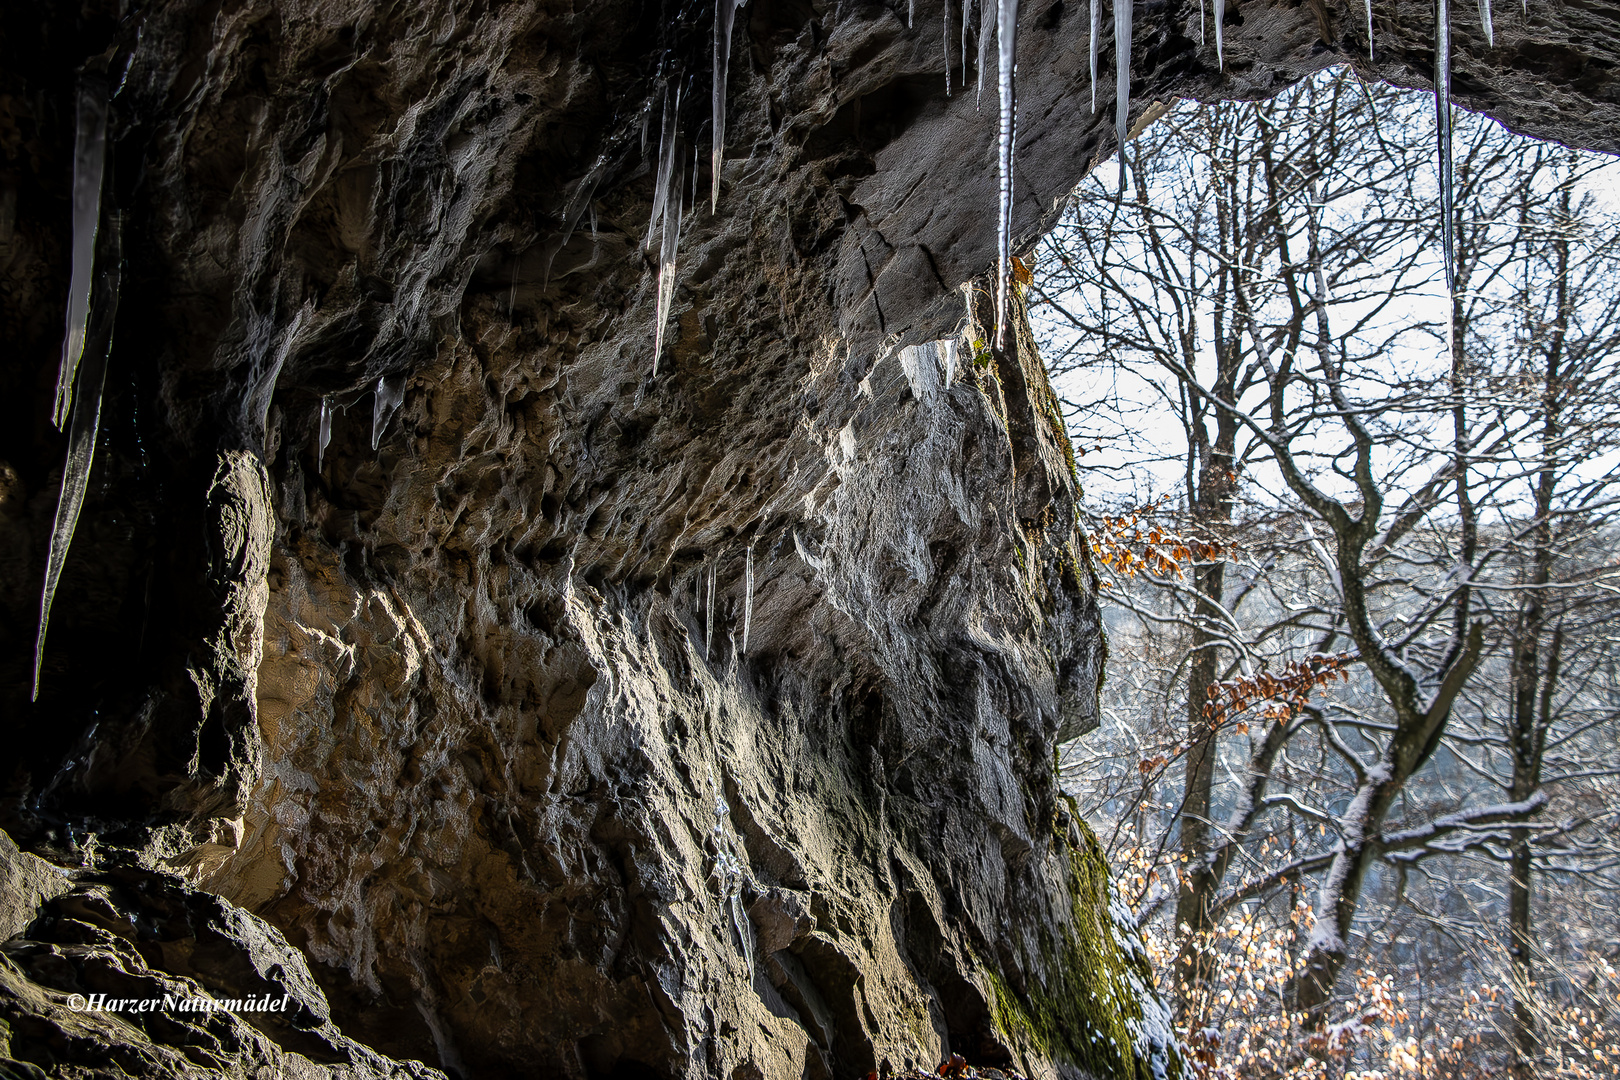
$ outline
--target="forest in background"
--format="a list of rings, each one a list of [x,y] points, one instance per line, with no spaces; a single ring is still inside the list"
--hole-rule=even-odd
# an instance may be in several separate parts
[[[1337,69],[1260,103],[1177,104],[1125,148],[1123,174],[1101,168],[1078,189],[1060,227],[1040,243],[1028,292],[1032,320],[1068,420],[1103,587],[1110,654],[1100,730],[1062,749],[1063,782],[1107,847],[1127,902],[1137,911],[1199,1072],[1207,1076],[1620,1076],[1620,562],[1620,167],[1610,159],[1516,136],[1482,117],[1455,113],[1454,275],[1445,272],[1433,96],[1365,83]]]

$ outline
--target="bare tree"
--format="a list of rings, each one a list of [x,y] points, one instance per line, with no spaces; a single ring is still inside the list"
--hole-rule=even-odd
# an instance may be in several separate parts
[[[1174,888],[1184,1023],[1212,967],[1207,933],[1224,912],[1316,885],[1315,922],[1290,985],[1291,1004],[1319,1024],[1351,952],[1349,941],[1369,874],[1400,878],[1434,856],[1569,849],[1579,831],[1533,820],[1548,798],[1535,731],[1573,732],[1558,706],[1560,637],[1551,606],[1553,542],[1587,549],[1608,522],[1607,476],[1580,466],[1614,430],[1616,385],[1608,368],[1620,326],[1613,252],[1577,235],[1599,208],[1577,205],[1595,164],[1480,123],[1463,124],[1458,146],[1456,287],[1447,293],[1436,250],[1437,204],[1422,101],[1333,72],[1262,105],[1178,106],[1128,148],[1129,198],[1117,199],[1109,185],[1082,186],[1071,217],[1042,250],[1035,294],[1059,386],[1100,384],[1170,421],[1146,433],[1076,431],[1087,472],[1143,465],[1168,482],[1171,441],[1180,445],[1174,492],[1104,516],[1097,529],[1119,603],[1164,661],[1156,676],[1133,672],[1171,707],[1156,711],[1162,739],[1151,746],[1152,709],[1135,708],[1140,784],[1105,788],[1115,814],[1135,814],[1139,839],[1180,856]],[[1500,733],[1518,770],[1497,795],[1480,731],[1478,673],[1509,655],[1516,703]],[[1414,776],[1471,768],[1479,781],[1449,800],[1410,797]],[[1179,791],[1169,807],[1149,806],[1156,776],[1179,763]],[[1526,912],[1513,934],[1528,935],[1530,869],[1513,864]],[[1587,567],[1586,593],[1613,587],[1606,569]],[[1449,728],[1459,707],[1471,717],[1455,746]],[[1577,366],[1584,411],[1577,423],[1570,410]],[[1288,851],[1261,873],[1253,850]],[[1167,826],[1154,838],[1143,810],[1158,810]],[[1335,677],[1351,681],[1326,698],[1320,687]]]

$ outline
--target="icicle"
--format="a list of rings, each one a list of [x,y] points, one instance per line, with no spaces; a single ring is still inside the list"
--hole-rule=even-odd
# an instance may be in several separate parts
[[[594,194],[612,163],[605,152],[597,158],[592,167],[579,181],[570,198],[564,205],[561,212],[562,226],[557,247],[558,251],[568,242],[582,217],[588,213],[594,235],[596,215],[594,205]]]
[[[739,883],[737,891],[732,894],[730,906],[733,924],[742,943],[745,960],[752,980],[754,974],[755,962],[751,924],[744,913],[741,896],[741,887]]]
[[[84,350],[91,291],[105,154],[108,90],[106,79],[99,74],[85,73],[78,86],[76,143],[73,173],[73,233],[70,282],[66,320],[66,332],[56,391],[53,421],[59,430],[67,430],[71,417],[75,373]]]
[[[965,89],[966,84],[966,70],[968,62],[968,45],[969,23],[972,0],[962,0],[962,19],[960,52],[962,64],[962,76],[961,85]]]
[[[942,45],[945,64],[945,89],[947,97],[951,96],[951,59],[949,51],[950,35],[949,21],[951,10],[950,0],[946,0],[942,9]]]
[[[999,180],[997,330],[997,348],[1004,344],[1006,317],[1006,298],[1010,265],[1010,251],[1015,110],[1014,79],[1017,24],[1019,0],[999,0],[997,35],[999,55],[999,87],[1000,109],[999,144]]]
[[[394,412],[399,408],[403,400],[405,383],[405,376],[400,374],[393,376],[384,376],[379,378],[374,394],[373,423],[371,441],[371,448],[375,451],[379,449],[381,436]]]
[[[654,194],[653,213],[649,228],[646,246],[650,250],[654,228],[662,221],[662,233],[657,280],[653,374],[657,373],[669,307],[672,301],[675,278],[675,265],[682,212],[682,179],[675,170],[678,113],[680,100],[680,87],[676,86],[672,92],[667,90],[661,136],[659,169]]]
[[[681,220],[681,201],[679,195],[679,176],[673,179],[677,189],[665,201],[663,229],[658,270],[653,374],[656,375],[675,284],[675,275]]]
[[[653,235],[664,213],[668,198],[671,193],[670,182],[675,163],[680,89],[677,85],[673,92],[666,88],[659,149],[659,161],[654,190],[654,198],[647,236],[644,246],[645,250],[651,251]]]
[[[746,654],[750,635],[753,604],[754,576],[752,553],[752,543],[745,549],[744,602],[744,609],[741,651]]]
[[[709,660],[712,654],[713,631],[714,625],[714,602],[715,596],[717,557],[711,557],[708,568],[707,575],[705,626],[705,661]]]
[[[1219,71],[1224,71],[1223,40],[1223,30],[1225,7],[1225,0],[1213,0],[1213,9],[1215,28],[1215,38]]]
[[[1094,115],[1096,111],[1096,90],[1098,78],[1100,57],[1101,0],[1090,0],[1090,30],[1089,53],[1091,89],[1091,110]]]
[[[990,37],[986,16],[986,7],[993,0],[980,0],[980,21],[978,43],[978,75],[976,108],[982,107],[982,102],[985,70],[988,62],[988,52]]]
[[[1447,321],[1449,342],[1451,322],[1450,303],[1455,291],[1453,219],[1454,212],[1450,53],[1449,0],[1436,0],[1435,61],[1434,83],[1437,129],[1438,177],[1441,217],[1441,235],[1448,303]]]
[[[1369,50],[1369,60],[1374,60],[1374,47],[1373,0],[1365,0],[1365,5],[1367,21],[1367,26]]]
[[[322,470],[324,455],[324,451],[330,443],[331,433],[332,413],[330,396],[323,396],[321,400],[317,436],[317,474]]]
[[[1119,145],[1120,189],[1124,190],[1126,175],[1125,146],[1128,129],[1133,0],[1115,0],[1116,82],[1116,127]],[[1217,24],[1223,5],[1222,0],[1216,0]],[[1221,39],[1217,31],[1217,43]]]
[[[1478,0],[1478,4],[1482,29],[1486,37],[1489,46],[1494,47],[1494,28],[1490,0]]]
[[[711,214],[717,211],[720,186],[726,119],[726,94],[729,64],[729,54],[735,13],[743,4],[737,0],[716,0],[714,55],[713,124]]]
[[[594,194],[611,163],[605,152],[596,159],[591,168],[576,184],[572,193],[561,209],[561,227],[548,241],[544,252],[541,276],[541,290],[547,288],[554,259],[568,243],[583,216],[589,211],[594,241],[596,229],[595,223]],[[515,308],[515,295],[519,263],[514,260],[508,309],[510,314]]]
[[[957,338],[952,337],[944,340],[941,344],[942,359],[945,370],[945,387],[948,389],[954,381],[955,372],[959,356],[959,344]]]
[[[908,29],[912,28],[914,22],[915,8],[915,0],[909,0],[907,24]]]
[[[35,653],[32,699],[37,702],[44,649],[51,607],[85,496],[98,433],[103,391],[119,296],[121,269],[121,240],[119,227],[115,218],[102,255],[97,294],[77,376],[77,393],[73,395],[68,454],[63,473],[61,492],[50,538]]]
[[[1204,0],[1199,0],[1199,12],[1200,48],[1204,47],[1206,43],[1206,35],[1205,4]]]

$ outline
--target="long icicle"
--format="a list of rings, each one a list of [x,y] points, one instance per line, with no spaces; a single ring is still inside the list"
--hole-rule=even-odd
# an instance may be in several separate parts
[[[961,85],[965,90],[969,54],[968,49],[969,21],[971,14],[972,0],[962,0],[961,52],[962,74]]]
[[[726,120],[726,98],[729,64],[729,56],[735,13],[743,5],[736,0],[716,0],[714,52],[712,180],[711,213],[717,212],[720,189]]]
[[[752,543],[745,549],[744,602],[744,613],[741,652],[747,654],[753,608],[754,574],[752,552]]]
[[[1373,0],[1365,0],[1369,53],[1369,61],[1374,60],[1374,23]]]
[[[982,107],[985,72],[988,63],[990,35],[990,28],[986,8],[996,0],[980,0],[980,19],[978,45],[978,75],[976,108]]]
[[[1218,65],[1218,70],[1224,71],[1224,57],[1223,30],[1225,7],[1225,0],[1213,0],[1213,7]]]
[[[655,185],[652,221],[649,225],[646,247],[650,250],[654,229],[662,222],[662,234],[656,281],[655,342],[652,371],[656,376],[661,353],[669,305],[673,297],[675,260],[681,215],[681,179],[675,167],[681,87],[677,84],[673,89],[666,86],[660,148],[660,161]]]
[[[1481,21],[1482,30],[1486,37],[1489,46],[1494,48],[1494,27],[1490,0],[1478,0],[1478,5]]]
[[[705,662],[711,658],[713,636],[717,557],[711,555],[707,573],[706,605],[705,624]]]
[[[915,0],[909,0],[908,7],[908,12],[907,25],[908,29],[912,28],[914,22],[915,10]]]
[[[70,283],[66,317],[66,328],[52,419],[59,430],[66,430],[73,415],[72,404],[75,374],[85,347],[105,159],[108,100],[108,85],[105,76],[88,72],[80,78],[77,97],[77,123],[72,191],[73,231]]]
[[[1095,115],[1097,100],[1097,87],[1100,59],[1101,7],[1101,0],[1090,0],[1090,29],[1089,52],[1091,92],[1091,112]]]
[[[1133,0],[1115,0],[1116,86],[1116,126],[1119,148],[1119,175],[1120,191],[1124,191],[1126,176],[1125,147],[1128,128],[1133,5]]]
[[[655,339],[653,374],[657,374],[669,311],[672,303],[676,276],[676,264],[682,215],[682,199],[680,193],[680,176],[671,178],[672,189],[665,201],[657,284]]]
[[[670,178],[674,168],[680,88],[676,86],[672,91],[666,86],[659,147],[658,152],[659,157],[654,189],[654,199],[644,248],[650,252],[654,233],[663,216],[666,201],[670,193]]]
[[[1199,44],[1200,48],[1205,47],[1206,41],[1206,9],[1205,0],[1199,0],[1199,22],[1200,40]]]
[[[951,96],[951,76],[952,72],[950,52],[949,48],[951,39],[950,30],[950,17],[952,6],[950,0],[946,0],[942,8],[942,41],[945,70],[945,88],[947,97]]]
[[[1011,220],[1013,189],[1013,162],[1015,138],[1015,106],[1014,79],[1016,56],[1016,41],[1019,0],[999,0],[997,34],[999,61],[998,77],[1000,108],[999,139],[999,193],[996,332],[997,348],[1004,347],[1010,254]]]
[[[32,700],[38,701],[44,647],[52,604],[85,497],[98,433],[106,371],[111,347],[121,279],[121,239],[119,225],[115,217],[102,255],[97,293],[91,315],[70,422],[68,454],[63,473],[61,493],[51,533],[35,653]]]
[[[1434,83],[1437,131],[1438,179],[1441,219],[1440,231],[1442,243],[1447,297],[1447,329],[1448,353],[1454,354],[1456,346],[1451,308],[1455,297],[1454,229],[1454,169],[1452,141],[1449,0],[1435,0],[1435,60]]]

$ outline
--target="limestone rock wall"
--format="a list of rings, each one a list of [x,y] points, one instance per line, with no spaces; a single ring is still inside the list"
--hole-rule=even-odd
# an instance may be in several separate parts
[[[33,851],[77,866],[89,835],[151,873],[174,873],[264,918],[303,953],[342,1031],[379,1053],[469,1076],[845,1077],[959,1053],[1045,1076],[1149,1075],[1172,1059],[1129,932],[1111,919],[1093,844],[1052,788],[1054,741],[1092,725],[1104,651],[1064,441],[1027,330],[995,349],[983,276],[995,260],[993,117],[963,85],[957,21],[947,35],[957,92],[947,97],[941,6],[852,3],[752,2],[737,18],[719,211],[706,207],[711,8],[703,3],[440,0],[93,0],[8,7],[0,16],[0,411],[0,699],[13,740],[0,818]],[[46,424],[67,283],[74,70],[103,54],[117,77],[108,197],[127,258],[95,473],[52,622],[40,701],[29,702],[31,643],[64,443]],[[1620,147],[1614,12],[1593,6],[1503,10],[1493,51],[1459,22],[1458,94],[1516,126],[1606,150]],[[1197,42],[1196,7],[1138,4],[1133,101],[1260,94],[1365,50],[1359,5],[1229,4],[1226,74]],[[1114,148],[1107,83],[1089,113],[1084,5],[1026,3],[1021,21],[1014,238],[1025,243],[1054,218],[1065,191]],[[656,266],[645,248],[664,85],[682,89],[677,162],[696,162],[665,354],[653,373]],[[1421,82],[1428,61],[1428,4],[1380,7],[1377,75]],[[377,382],[404,387],[403,407],[373,423]],[[1119,1034],[1106,1053],[1074,1034],[1091,1022]],[[316,446],[322,397],[334,406],[331,445]]]

